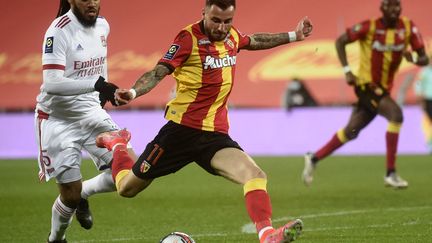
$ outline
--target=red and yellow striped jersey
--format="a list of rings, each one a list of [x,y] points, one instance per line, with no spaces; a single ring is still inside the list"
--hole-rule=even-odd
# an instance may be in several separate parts
[[[359,85],[374,82],[380,85],[390,91],[393,85],[394,76],[398,69],[402,60],[404,51],[410,46],[413,51],[424,47],[424,43],[418,30],[414,23],[406,17],[401,17],[398,22],[395,28],[386,28],[383,24],[382,18],[367,20],[355,25],[351,28],[347,29],[347,35],[351,41],[359,40],[360,46],[360,64],[358,72],[358,77],[357,84]]]
[[[177,36],[167,53],[160,59],[159,64],[165,65],[173,72],[172,74],[177,83],[176,92],[176,97],[167,104],[165,118],[174,122],[190,127],[207,131],[212,131],[228,133],[229,127],[227,104],[228,98],[233,86],[236,63],[236,55],[241,48],[249,44],[250,38],[241,34],[233,26],[224,41],[211,41],[204,33],[202,21],[185,27]]]

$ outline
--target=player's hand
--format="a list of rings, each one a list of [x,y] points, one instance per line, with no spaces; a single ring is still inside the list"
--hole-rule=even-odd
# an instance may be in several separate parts
[[[347,72],[346,75],[345,73],[346,79],[347,84],[351,86],[355,85],[356,81],[356,79],[357,79],[355,75],[350,71],[351,72]]]
[[[298,22],[296,29],[295,29],[297,41],[299,41],[303,40],[307,37],[311,35],[313,28],[312,21],[311,23],[310,19],[306,16]]]
[[[114,106],[118,106],[115,99],[114,95],[115,91],[119,88],[118,86],[112,83],[106,82],[104,78],[100,76],[98,80],[96,82],[94,86],[95,90],[99,92],[99,96],[101,107],[102,105],[103,108],[107,101],[111,101],[109,102]]]
[[[133,99],[134,98],[132,93],[131,93],[129,89],[117,89],[115,92],[115,99],[119,106],[120,105],[125,105],[131,102]]]

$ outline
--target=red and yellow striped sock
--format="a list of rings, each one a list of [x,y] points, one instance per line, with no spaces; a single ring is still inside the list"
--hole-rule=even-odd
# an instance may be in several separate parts
[[[389,122],[387,129],[386,136],[386,149],[387,147],[386,156],[386,160],[387,174],[388,174],[395,171],[396,156],[399,134],[400,129],[402,124],[401,123]]]
[[[270,198],[266,190],[266,186],[267,180],[263,178],[255,178],[246,182],[244,186],[244,191],[246,207],[248,213],[253,223],[255,224],[257,232],[259,233],[259,237],[262,236],[264,232],[260,232],[264,229],[272,229],[272,224],[271,220],[272,210]]]
[[[115,146],[113,150],[113,160],[111,168],[112,170],[112,176],[113,178],[117,188],[119,187],[119,182],[128,174],[132,167],[134,163],[134,162],[128,153],[127,145],[120,144]]]
[[[326,157],[332,153],[337,149],[340,147],[349,140],[346,136],[343,129],[340,129],[325,145],[314,154],[316,159],[320,160]]]

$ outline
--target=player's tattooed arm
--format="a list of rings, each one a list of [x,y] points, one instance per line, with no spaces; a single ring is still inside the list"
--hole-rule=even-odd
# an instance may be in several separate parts
[[[257,33],[250,36],[250,41],[249,45],[245,47],[245,49],[252,50],[261,50],[268,49],[281,45],[288,43],[289,43],[289,37],[288,33],[280,33],[276,34],[270,33]]]
[[[115,96],[116,104],[121,105],[125,105],[129,103],[134,99],[139,96],[143,95],[149,92],[167,75],[171,73],[169,69],[165,66],[157,64],[154,69],[150,71],[145,73],[135,82],[134,86],[130,89],[117,89],[115,92]]]
[[[258,33],[248,36],[250,37],[250,41],[249,45],[245,46],[244,49],[253,50],[259,50],[268,49],[291,42],[300,41],[304,40],[307,37],[311,35],[313,27],[312,23],[308,17],[303,17],[298,23],[294,31],[287,32],[283,33]]]
[[[147,93],[153,89],[164,77],[170,73],[170,71],[166,66],[158,64],[159,65],[156,65],[154,69],[150,71],[145,73],[137,80],[135,84],[132,88],[136,91],[136,97],[143,95]]]

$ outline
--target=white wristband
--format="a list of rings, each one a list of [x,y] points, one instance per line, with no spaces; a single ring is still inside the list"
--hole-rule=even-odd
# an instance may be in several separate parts
[[[132,99],[134,99],[135,98],[137,94],[135,89],[131,88],[129,91],[132,95]]]
[[[289,42],[293,42],[297,41],[297,39],[296,32],[294,31],[290,31],[289,33],[288,31],[289,41]]]
[[[351,72],[351,70],[350,66],[347,65],[343,67],[343,72],[346,74],[350,72]]]

